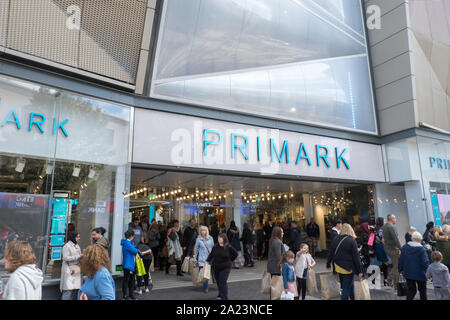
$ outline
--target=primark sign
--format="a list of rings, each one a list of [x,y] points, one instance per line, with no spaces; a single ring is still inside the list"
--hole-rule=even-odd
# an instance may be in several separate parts
[[[178,167],[221,170],[220,172],[228,171],[249,172],[264,175],[283,175],[301,177],[315,177],[323,179],[339,179],[375,182],[385,182],[381,146],[371,144],[281,130],[181,115],[151,110],[135,109],[135,118],[133,144],[133,163]]]

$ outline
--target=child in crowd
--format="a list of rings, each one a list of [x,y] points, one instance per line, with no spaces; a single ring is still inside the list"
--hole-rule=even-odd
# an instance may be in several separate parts
[[[280,263],[282,270],[283,283],[285,292],[286,293],[290,292],[291,293],[297,298],[298,294],[296,286],[295,275],[294,262],[295,256],[293,252],[292,251],[288,251],[283,254]]]
[[[306,292],[306,285],[307,275],[308,269],[314,267],[316,263],[309,252],[309,248],[307,244],[303,243],[300,247],[300,250],[297,252],[295,262],[295,273],[297,281],[298,295],[299,297],[302,296],[302,300],[305,300]]]
[[[434,287],[435,296],[437,300],[450,300],[449,287],[450,289],[450,277],[448,268],[443,264],[441,263],[443,258],[442,254],[438,251],[432,251],[431,258],[432,262],[429,266],[427,270],[426,275],[427,279],[432,278],[432,282]]]

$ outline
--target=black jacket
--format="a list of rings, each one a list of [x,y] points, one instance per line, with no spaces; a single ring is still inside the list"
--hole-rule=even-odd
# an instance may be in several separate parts
[[[314,223],[308,223],[306,227],[306,232],[309,237],[319,238],[320,236],[320,230],[318,224]]]
[[[406,244],[411,241],[412,241],[412,237],[410,233],[408,231],[405,235],[405,244]]]
[[[346,270],[351,271],[355,274],[363,273],[363,270],[359,255],[357,244],[356,240],[348,236],[341,236],[339,235],[334,238],[331,244],[328,256],[327,263],[327,268],[331,268],[331,263],[335,263],[340,267]],[[343,240],[337,251],[336,250],[341,240]]]
[[[332,229],[330,233],[330,243],[332,243],[335,238],[339,235],[337,231],[333,229]]]
[[[213,248],[211,252],[206,260],[212,267],[215,271],[219,271],[231,268],[232,266],[232,262],[237,258],[238,254],[236,250],[230,245],[223,246],[223,247],[218,244],[216,244]]]
[[[198,236],[198,233],[196,228],[192,228],[189,226],[184,230],[183,239],[181,245],[182,247],[186,247],[187,253],[189,255],[190,255],[195,244],[195,242]]]
[[[248,244],[253,244],[253,236],[251,230],[247,228],[245,229],[244,229],[242,234],[241,241],[242,241],[244,246],[246,246]]]
[[[433,234],[433,229],[427,229],[423,235],[423,241],[428,244],[433,248],[435,248],[436,244],[436,240]]]
[[[298,251],[302,242],[301,234],[301,230],[297,227],[298,228],[294,228],[290,229],[289,236],[288,245],[291,251]]]
[[[271,239],[272,228],[270,226],[266,225],[263,227],[264,235],[263,240],[265,241],[269,241],[270,237]]]

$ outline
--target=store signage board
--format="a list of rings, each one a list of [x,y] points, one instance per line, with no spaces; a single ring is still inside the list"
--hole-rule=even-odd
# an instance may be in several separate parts
[[[433,212],[435,220],[435,225],[437,226],[441,226],[441,220],[440,216],[439,205],[437,195],[436,193],[431,193],[431,199]]]
[[[65,236],[63,235],[51,235],[50,238],[50,246],[53,247],[63,246],[64,244]]]
[[[51,251],[51,260],[61,260],[62,258],[62,247],[53,247]]]
[[[193,168],[259,173],[261,175],[286,175],[290,176],[376,182],[385,182],[381,145],[371,144],[287,131],[194,117],[150,110],[135,109],[133,163]],[[152,128],[153,135],[148,135],[148,127]]]

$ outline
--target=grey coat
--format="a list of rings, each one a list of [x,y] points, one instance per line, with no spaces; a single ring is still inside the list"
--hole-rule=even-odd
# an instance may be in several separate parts
[[[267,271],[268,272],[272,274],[281,274],[281,268],[279,264],[281,259],[282,254],[286,251],[285,250],[283,244],[281,240],[275,237],[272,241],[272,242],[269,246],[268,256]]]

